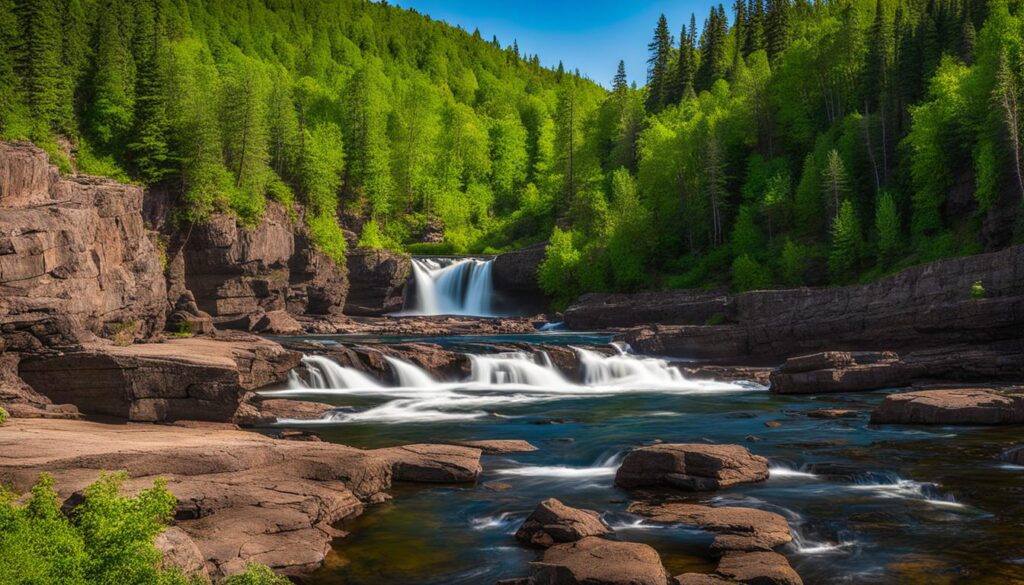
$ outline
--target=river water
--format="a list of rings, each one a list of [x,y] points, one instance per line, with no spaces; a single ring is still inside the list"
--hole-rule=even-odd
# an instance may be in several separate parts
[[[307,581],[319,585],[421,585],[490,584],[499,579],[526,575],[538,552],[518,545],[512,534],[539,501],[554,496],[569,505],[600,511],[622,540],[644,542],[657,549],[670,573],[713,571],[715,562],[706,554],[712,535],[691,528],[657,526],[625,513],[631,495],[613,486],[615,468],[627,450],[656,441],[735,443],[771,460],[772,479],[706,494],[674,496],[687,501],[755,507],[787,517],[797,541],[780,550],[808,584],[855,583],[916,584],[970,583],[988,585],[1024,582],[1024,469],[999,462],[998,453],[1023,438],[1018,428],[869,426],[868,412],[886,392],[839,395],[778,396],[755,384],[693,382],[661,362],[628,355],[603,356],[586,352],[585,345],[608,343],[602,335],[543,334],[515,340],[570,344],[583,348],[584,383],[563,379],[537,356],[511,355],[477,357],[469,381],[437,381],[408,364],[394,363],[402,388],[387,387],[311,360],[307,366],[321,374],[293,380],[284,395],[353,407],[329,420],[279,425],[313,430],[329,441],[366,448],[461,439],[525,439],[539,448],[537,452],[483,457],[484,472],[475,486],[395,486],[394,499],[341,526],[352,534],[338,542],[327,563]],[[807,411],[823,408],[850,408],[862,411],[856,418],[826,419],[807,417]],[[470,348],[491,338],[434,338],[454,348]],[[388,338],[343,338],[334,341],[397,342]]]

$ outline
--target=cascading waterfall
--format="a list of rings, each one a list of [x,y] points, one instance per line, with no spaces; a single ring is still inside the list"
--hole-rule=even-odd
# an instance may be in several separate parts
[[[456,315],[494,317],[494,292],[492,276],[493,259],[467,258],[413,258],[413,268],[414,294],[407,298],[401,314],[408,315]]]
[[[269,395],[305,394],[352,395],[390,398],[389,402],[358,412],[331,412],[322,422],[407,422],[474,419],[490,416],[489,412],[481,409],[543,402],[566,398],[582,398],[636,392],[649,392],[683,394],[714,392],[730,392],[765,389],[755,384],[726,383],[686,379],[677,369],[662,360],[637,356],[627,353],[628,347],[617,346],[615,355],[607,355],[588,349],[574,348],[579,358],[580,382],[570,381],[552,362],[545,352],[512,352],[482,355],[468,354],[472,370],[465,380],[453,382],[437,380],[419,366],[390,356],[385,356],[397,385],[383,385],[363,372],[343,366],[324,356],[304,356],[305,376],[292,371],[288,389],[263,393]]]

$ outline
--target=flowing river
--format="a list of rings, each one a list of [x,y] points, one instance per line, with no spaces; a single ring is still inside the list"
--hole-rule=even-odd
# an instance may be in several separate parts
[[[393,501],[368,508],[365,514],[340,527],[350,532],[309,582],[320,585],[491,584],[500,579],[526,575],[538,551],[520,546],[512,534],[539,501],[554,496],[569,505],[600,511],[622,540],[645,542],[658,550],[670,574],[713,571],[715,562],[706,555],[712,535],[692,528],[654,525],[624,512],[631,496],[613,485],[614,471],[626,450],[658,441],[736,443],[772,461],[770,480],[682,498],[711,504],[748,506],[773,511],[788,518],[796,542],[781,549],[807,584],[855,583],[928,584],[951,583],[994,584],[1021,583],[1024,572],[1024,469],[1000,462],[995,455],[1014,441],[1011,433],[996,428],[869,426],[868,411],[884,397],[884,392],[841,395],[779,396],[756,384],[691,381],[663,361],[631,355],[622,345],[605,354],[593,350],[609,344],[608,336],[540,332],[514,340],[566,344],[576,348],[580,369],[578,380],[569,380],[536,353],[474,354],[471,373],[465,380],[436,380],[412,364],[390,360],[398,384],[392,387],[318,356],[307,356],[304,371],[273,393],[345,406],[320,421],[279,423],[277,427],[311,429],[328,441],[366,448],[461,439],[525,439],[539,448],[533,453],[483,456],[484,471],[476,486],[397,487]],[[457,349],[488,341],[506,342],[509,336],[490,337],[430,339]],[[830,419],[808,417],[806,412],[823,408],[856,409],[857,417]],[[334,340],[392,344],[406,339],[348,337]]]

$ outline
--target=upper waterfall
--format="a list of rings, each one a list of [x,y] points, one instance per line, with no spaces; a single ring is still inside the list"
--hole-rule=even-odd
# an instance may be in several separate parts
[[[469,258],[413,258],[413,291],[406,298],[402,313],[409,315],[457,315],[490,317],[497,316],[494,309],[494,288],[492,278],[493,259]]]

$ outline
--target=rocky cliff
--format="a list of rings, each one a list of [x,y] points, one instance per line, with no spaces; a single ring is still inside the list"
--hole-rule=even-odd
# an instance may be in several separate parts
[[[886,350],[909,351],[945,346],[995,344],[1020,339],[1024,330],[1024,245],[993,253],[952,259],[914,267],[868,285],[827,288],[756,291],[735,295],[681,291],[627,295],[587,295],[565,313],[566,322],[575,330],[613,327],[632,328],[626,336],[638,351],[695,358],[758,358],[773,359],[826,350]],[[972,285],[979,281],[985,290],[982,298],[972,298]]]
[[[166,296],[160,252],[155,244],[155,234],[146,229],[141,214],[143,194],[141,187],[88,177],[61,178],[43,151],[28,145],[0,143],[0,333],[9,351],[27,351],[72,346],[97,336],[118,338],[127,342],[149,340],[164,327]]]

